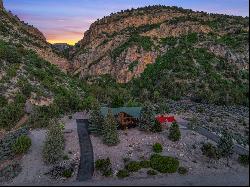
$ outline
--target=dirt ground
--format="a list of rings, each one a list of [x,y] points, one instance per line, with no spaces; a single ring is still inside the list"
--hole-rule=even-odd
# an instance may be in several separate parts
[[[11,181],[4,183],[4,185],[8,185],[31,184],[41,184],[39,183],[55,184],[59,182],[72,182],[76,180],[77,172],[77,166],[74,174],[73,172],[73,177],[67,180],[62,178],[57,180],[49,178],[45,173],[49,171],[52,166],[49,166],[44,163],[42,157],[42,151],[44,143],[46,136],[46,130],[38,129],[36,130],[32,130],[29,135],[32,141],[32,145],[30,149],[27,154],[22,157],[20,161],[22,166],[22,170],[20,174],[15,178]],[[69,119],[66,117],[60,120],[65,124],[65,154],[68,155],[69,159],[75,160],[78,166],[79,162],[80,154],[80,150],[76,124],[74,119]]]
[[[182,128],[181,131],[182,137],[179,142],[173,142],[168,139],[168,130],[164,130],[163,132],[157,134],[153,133],[147,133],[140,131],[136,129],[129,129],[126,134],[125,131],[119,131],[120,142],[117,146],[111,147],[104,145],[99,137],[91,136],[92,143],[94,152],[95,160],[109,157],[112,163],[114,174],[116,174],[118,170],[123,169],[124,165],[123,158],[129,158],[132,160],[137,161],[145,159],[149,159],[153,153],[152,146],[155,143],[161,143],[164,148],[162,155],[171,156],[177,157],[180,161],[180,165],[186,167],[189,171],[189,175],[193,175],[202,174],[206,175],[209,174],[220,174],[229,172],[248,172],[248,168],[242,167],[237,161],[237,155],[233,155],[232,159],[230,159],[230,167],[226,166],[226,159],[217,160],[219,161],[210,160],[206,157],[202,155],[200,148],[203,142],[209,142],[214,143],[205,137],[197,133],[187,129]],[[147,169],[144,169],[140,171],[131,175],[130,177],[131,179],[138,178],[148,178],[146,173]],[[104,179],[98,172],[94,172],[94,179]],[[163,174],[159,174],[159,176],[164,176]]]

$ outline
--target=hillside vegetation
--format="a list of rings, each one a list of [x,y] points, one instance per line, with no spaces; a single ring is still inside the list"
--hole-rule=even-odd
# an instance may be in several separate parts
[[[54,65],[40,58],[35,52],[27,50],[21,47],[10,45],[0,40],[0,64],[1,62],[0,71],[0,106],[0,128],[5,128],[10,129],[17,123],[24,114],[25,103],[28,101],[34,105],[34,110],[30,120],[31,124],[37,126],[47,126],[50,118],[57,117],[61,114],[82,110],[86,107],[84,97],[85,93],[84,88],[80,81],[71,77],[71,76],[64,73]]]

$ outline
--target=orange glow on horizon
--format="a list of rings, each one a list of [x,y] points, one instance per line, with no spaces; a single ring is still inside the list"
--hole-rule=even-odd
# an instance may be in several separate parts
[[[59,43],[66,43],[70,45],[74,45],[80,40],[78,39],[74,40],[48,40],[46,41],[52,44]]]

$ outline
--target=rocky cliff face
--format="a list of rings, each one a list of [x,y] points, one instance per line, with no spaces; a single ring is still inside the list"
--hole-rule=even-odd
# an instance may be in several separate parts
[[[69,62],[64,58],[56,54],[49,43],[47,43],[46,39],[42,33],[36,28],[25,23],[11,13],[6,11],[3,7],[3,3],[2,0],[0,2],[1,9],[0,7],[0,39],[4,40],[4,41],[12,43],[17,46],[21,46],[27,49],[30,49],[36,52],[39,56],[53,64],[57,65],[61,69],[65,71],[69,70]]]
[[[197,33],[201,42],[196,47],[206,48],[210,52],[220,57],[228,59],[231,63],[237,63],[239,68],[248,68],[249,59],[248,56],[248,45],[245,38],[240,38],[245,41],[239,45],[241,50],[234,49],[230,44],[231,40],[233,41],[235,37],[248,32],[248,22],[246,18],[209,14],[202,12],[196,12],[175,7],[155,6],[129,10],[114,14],[97,21],[91,25],[89,30],[85,32],[84,37],[75,47],[71,55],[73,59],[73,68],[75,73],[82,77],[96,76],[106,74],[110,74],[119,82],[124,83],[129,82],[132,78],[137,77],[144,71],[148,64],[154,64],[157,58],[168,51],[169,47],[162,42],[167,39],[182,37],[191,33]],[[209,45],[205,44],[209,41]]]

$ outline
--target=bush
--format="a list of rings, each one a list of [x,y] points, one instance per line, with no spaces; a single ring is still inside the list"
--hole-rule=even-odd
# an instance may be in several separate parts
[[[162,156],[157,154],[155,154],[151,156],[150,160],[152,169],[153,169],[162,173],[175,173],[177,170],[179,166],[179,161],[175,158],[166,156]]]
[[[1,107],[0,110],[0,128],[2,129],[6,129],[8,130],[12,128],[20,119],[24,114],[24,104],[15,103],[11,103],[5,106],[6,107]]]
[[[27,135],[28,133],[28,129],[26,128],[22,128],[20,129],[19,129],[6,135],[5,137],[0,140],[0,162],[5,160],[12,159],[15,155],[14,151],[13,150],[13,146],[15,143],[17,138],[23,135]]]
[[[130,172],[136,172],[140,170],[141,168],[140,162],[132,161],[126,165],[125,168]]]
[[[73,172],[73,170],[69,169],[65,170],[64,170],[62,174],[62,176],[66,178],[70,178],[72,176]]]
[[[3,96],[1,94],[0,96],[0,107],[3,107],[7,105],[8,103],[7,99]]]
[[[228,132],[224,131],[223,131],[218,144],[218,150],[219,154],[221,157],[225,157],[227,158],[231,156],[233,152],[233,147],[234,145],[232,137]]]
[[[206,143],[208,144],[204,144],[201,148],[201,152],[202,150],[203,155],[207,156],[208,158],[217,159],[219,157],[217,148],[210,143]]]
[[[111,111],[110,109],[106,117],[105,118],[103,129],[103,133],[102,131],[103,136],[103,140],[104,144],[111,146],[117,145],[119,142],[119,136],[117,130],[117,124],[115,119]]]
[[[141,163],[139,163],[141,168],[150,168],[150,161],[146,160],[142,161],[139,162]]]
[[[61,127],[53,122],[52,123],[50,128],[49,128],[43,149],[43,157],[45,162],[49,164],[53,164],[57,162],[58,161],[63,159],[64,151],[64,135],[62,130]]]
[[[156,153],[161,153],[163,150],[163,148],[161,144],[159,143],[155,143],[153,146],[153,151]]]
[[[152,127],[151,131],[155,133],[160,132],[162,132],[162,127],[161,123],[157,120],[155,120],[155,122]]]
[[[170,129],[169,138],[170,140],[176,142],[174,141],[179,141],[181,137],[181,133],[179,127],[179,125],[175,122],[171,125]]]
[[[63,158],[63,160],[69,160],[69,156],[68,155],[64,155]]]
[[[15,153],[16,154],[22,154],[27,152],[31,146],[32,142],[31,144],[31,140],[27,135],[23,135],[18,138],[17,139],[14,145],[13,146],[13,150]]]
[[[186,175],[188,173],[188,169],[187,169],[184,167],[179,167],[178,169],[178,173],[181,175]]]
[[[148,169],[147,174],[152,176],[157,175],[157,171],[153,170],[149,170]]]
[[[249,164],[249,155],[240,155],[238,159],[239,163],[244,166],[248,166]]]
[[[105,159],[100,159],[95,162],[95,166],[96,170],[100,171],[102,175],[107,177],[112,175],[112,166],[111,162],[109,158]]]
[[[115,175],[119,178],[125,178],[130,176],[128,175],[130,175],[128,171],[124,169],[125,170],[119,170],[117,174]]]

